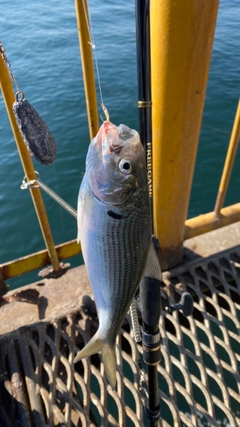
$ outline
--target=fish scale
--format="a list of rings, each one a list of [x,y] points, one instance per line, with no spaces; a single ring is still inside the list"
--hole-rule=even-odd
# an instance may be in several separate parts
[[[108,216],[109,207],[101,204],[97,199],[93,199],[91,209],[88,209],[88,215],[84,215],[82,225],[83,230],[82,245],[83,252],[85,255],[85,261],[96,304],[99,312],[103,312],[104,318],[102,322],[102,328],[104,328],[104,322],[111,324],[111,330],[114,332],[124,318],[138,285],[145,262],[147,249],[150,242],[149,227],[149,214],[144,211],[144,216],[139,207],[137,211],[134,208],[125,219],[115,220]],[[120,292],[123,293],[121,300],[115,298]],[[91,231],[94,223],[95,231]],[[102,242],[99,244],[93,244],[98,241]],[[104,314],[104,309],[109,310]],[[96,212],[99,213],[96,220]],[[97,282],[98,286],[94,286]],[[142,231],[139,232],[140,227]]]

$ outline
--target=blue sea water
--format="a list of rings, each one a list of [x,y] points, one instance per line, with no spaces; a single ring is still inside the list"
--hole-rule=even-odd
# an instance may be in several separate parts
[[[89,141],[88,128],[81,68],[74,1],[66,0],[61,2],[54,0],[46,2],[39,0],[22,2],[1,0],[0,37],[21,90],[47,123],[57,143],[58,153],[55,163],[51,166],[42,166],[34,160],[34,167],[40,173],[41,179],[76,209],[78,189],[84,172],[85,157]],[[199,147],[188,216],[190,217],[213,210],[218,187],[231,132],[239,95],[240,81],[240,49],[239,45],[240,11],[239,0],[221,0],[215,36]],[[110,110],[112,122],[124,123],[133,128],[138,128],[135,39],[134,3],[125,0],[121,2],[89,0],[90,9],[104,101]],[[23,172],[2,97],[0,98],[0,264],[45,248],[44,244],[29,192],[20,189]],[[43,194],[55,243],[57,244],[76,238],[76,221],[45,194]],[[240,190],[240,154],[238,152],[226,201],[226,205],[239,202]],[[18,286],[23,283],[21,279],[8,282],[12,286]],[[76,258],[71,264],[80,263],[80,258]],[[38,280],[35,272],[30,280]]]
[[[47,123],[57,143],[58,153],[55,163],[51,166],[43,166],[34,161],[35,168],[40,174],[42,180],[75,208],[79,186],[84,172],[84,165],[89,139],[78,39],[74,2],[67,0],[63,2],[44,2],[40,0],[26,2],[8,1],[1,1],[0,30],[1,38],[21,90]],[[223,0],[220,4],[213,51],[200,142],[189,210],[189,217],[213,210],[214,203],[238,101],[240,68],[239,57],[239,5],[238,0],[231,1]],[[134,2],[124,1],[120,4],[112,1],[98,2],[90,0],[90,11],[104,101],[110,110],[112,122],[121,122],[138,129],[135,33],[135,15]],[[29,192],[20,190],[23,172],[3,101],[0,97],[0,131],[1,145],[0,168],[0,262],[5,262],[28,254],[43,249],[44,245]],[[74,219],[47,196],[43,194],[46,205],[55,243],[58,244],[76,237],[76,223]],[[240,157],[238,152],[226,204],[238,203],[240,182],[239,165]]]

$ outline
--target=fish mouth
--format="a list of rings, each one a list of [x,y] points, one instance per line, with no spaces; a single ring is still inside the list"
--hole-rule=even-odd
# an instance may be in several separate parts
[[[120,137],[119,131],[118,127],[109,121],[105,121],[100,128],[96,137],[96,141],[98,145],[102,148],[102,155],[103,157],[108,154],[113,153],[117,155],[119,155],[120,154],[123,147],[123,145],[119,137]]]
[[[108,133],[113,129],[117,130],[116,131],[117,136],[119,132],[117,126],[112,123],[109,121],[104,121],[99,130],[96,136],[97,143],[100,145],[104,136],[105,133],[107,137],[108,135]]]
[[[99,130],[96,136],[96,144],[101,151],[103,157],[108,154],[112,153],[118,155],[119,155],[129,139],[133,139],[135,140],[139,138],[139,136],[137,132],[130,129],[123,125],[116,126],[109,121],[104,121]]]

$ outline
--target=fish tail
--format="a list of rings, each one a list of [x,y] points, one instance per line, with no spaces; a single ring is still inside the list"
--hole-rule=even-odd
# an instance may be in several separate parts
[[[114,344],[106,343],[98,336],[97,332],[81,351],[79,351],[73,361],[75,363],[84,358],[92,355],[101,351],[104,368],[108,381],[112,388],[115,389],[116,385],[116,361],[115,348]]]
[[[99,352],[101,350],[102,346],[102,342],[101,340],[96,333],[92,338],[86,345],[83,349],[78,352],[73,361],[75,363],[84,358],[92,355]]]

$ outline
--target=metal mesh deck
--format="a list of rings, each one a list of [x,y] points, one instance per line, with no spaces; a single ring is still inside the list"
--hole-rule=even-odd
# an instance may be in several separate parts
[[[77,348],[81,348],[94,332],[97,326],[96,314],[85,306],[80,311],[69,312],[67,316],[37,323],[0,337],[0,427],[31,426],[128,426],[147,426],[138,386],[140,373],[138,362],[138,354],[142,354],[142,346],[137,346],[129,333],[130,326],[128,318],[117,340],[117,360],[118,364],[117,383],[117,391],[113,391],[106,383],[102,364],[98,355],[93,356],[78,363],[74,366],[72,362]],[[180,299],[181,292],[186,290],[192,293],[194,300],[194,310],[192,318],[185,318],[179,311],[170,315],[163,312],[160,321],[160,330],[162,338],[162,359],[158,368],[159,376],[159,391],[161,403],[161,419],[159,425],[165,427],[240,426],[240,249],[223,252],[220,257],[209,257],[176,269],[164,275],[164,281],[172,302]]]

